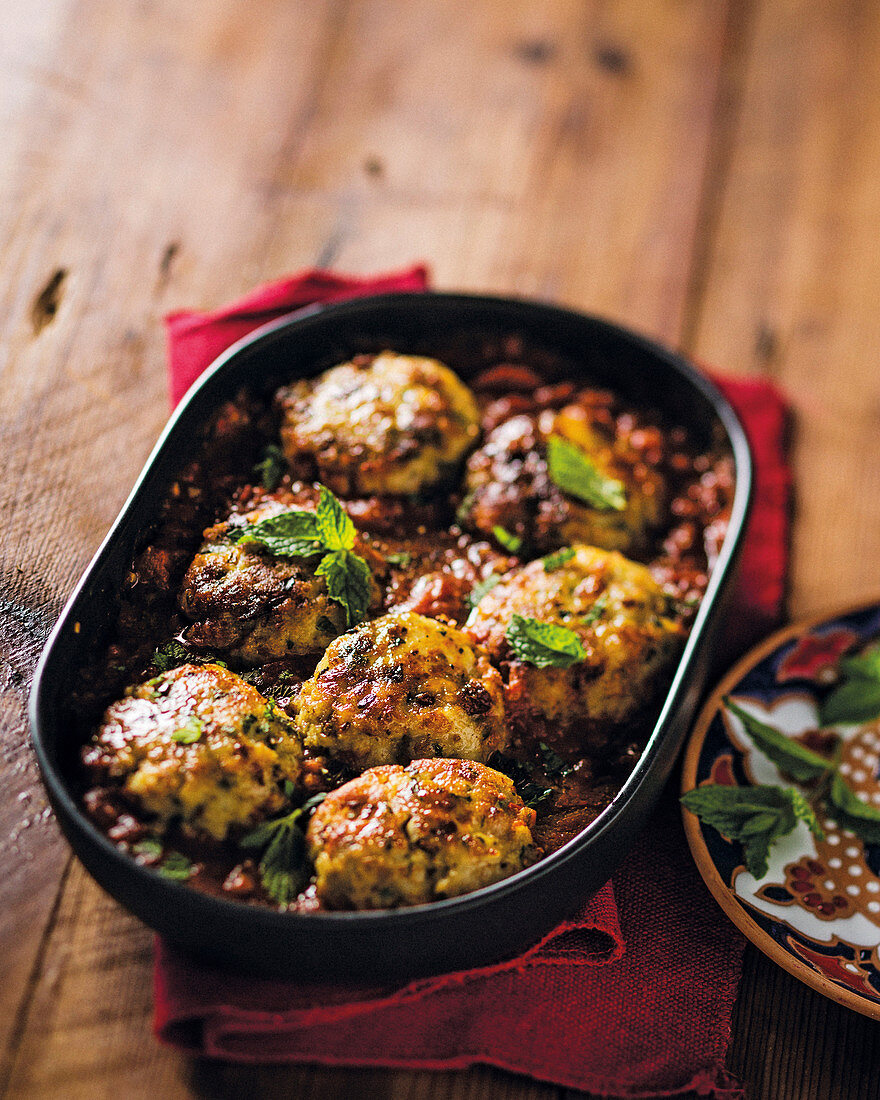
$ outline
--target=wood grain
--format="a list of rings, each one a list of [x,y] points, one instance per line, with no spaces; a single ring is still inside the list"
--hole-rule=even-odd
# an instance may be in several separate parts
[[[880,167],[880,11],[875,3],[811,2],[761,4],[747,58],[741,68],[741,101],[727,173],[719,183],[720,213],[711,244],[691,350],[734,371],[767,374],[783,384],[794,405],[794,457],[799,491],[791,576],[791,611],[797,617],[851,602],[876,589],[880,541],[880,496],[877,491],[876,444],[880,406],[880,376],[876,363],[880,317],[874,305],[880,293],[880,259],[873,245],[880,231],[880,206],[876,184]]]
[[[104,896],[69,858],[46,809],[26,740],[24,701],[37,653],[68,592],[112,520],[165,418],[163,313],[170,308],[218,305],[262,280],[314,263],[362,273],[427,258],[440,287],[530,294],[608,315],[677,344],[726,369],[776,377],[795,400],[795,468],[800,492],[795,528],[792,609],[799,616],[875,589],[880,547],[880,484],[874,473],[880,382],[872,356],[878,342],[880,192],[880,10],[871,0],[616,0],[483,1],[267,0],[49,0],[5,13],[0,49],[0,257],[0,433],[7,476],[0,481],[0,737],[3,786],[0,801],[0,937],[5,967],[0,993],[0,1090],[17,1097],[285,1096],[548,1100],[564,1091],[489,1069],[443,1074],[287,1067],[248,1069],[197,1062],[157,1046],[150,1037],[151,935]],[[856,1098],[877,1095],[875,1025],[828,1003],[750,952],[734,1024],[731,1064],[757,1096]]]
[[[738,372],[764,374],[777,380],[793,403],[793,457],[798,493],[792,552],[790,611],[793,619],[843,605],[876,591],[880,541],[880,486],[876,474],[880,379],[875,360],[880,323],[876,308],[880,263],[872,244],[880,229],[880,70],[875,62],[880,44],[880,10],[875,3],[789,1],[757,4],[745,49],[730,72],[726,112],[729,143],[714,182],[714,206],[700,266],[686,340],[693,353]],[[748,951],[729,1055],[730,1067],[748,1081],[755,1095],[789,1100],[880,1096],[876,1074],[877,1024],[825,1000],[752,950]]]

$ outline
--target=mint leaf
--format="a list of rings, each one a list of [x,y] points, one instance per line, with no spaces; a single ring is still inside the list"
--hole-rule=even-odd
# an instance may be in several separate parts
[[[520,660],[538,667],[568,667],[586,657],[586,653],[577,634],[565,627],[514,614],[506,632],[506,638]]]
[[[286,460],[281,448],[275,444],[270,443],[265,447],[260,461],[253,466],[252,473],[269,492],[274,491],[278,486],[287,467]]]
[[[171,738],[175,743],[188,745],[199,741],[204,731],[204,722],[193,714],[182,726],[175,729],[171,734]]]
[[[402,551],[386,555],[386,562],[391,565],[406,568],[411,564],[412,556],[409,552]]]
[[[554,797],[557,792],[554,787],[545,785],[534,778],[529,768],[523,763],[513,758],[496,751],[489,756],[488,765],[511,779],[524,804],[532,808],[537,808]]]
[[[538,747],[541,753],[544,770],[548,777],[555,778],[560,778],[571,774],[575,766],[562,758],[544,742],[539,742]]]
[[[828,694],[820,706],[820,715],[823,725],[832,725],[869,722],[880,716],[880,647],[874,646],[859,655],[841,659],[837,666],[843,681]]]
[[[324,576],[329,596],[343,607],[346,615],[346,625],[350,627],[362,621],[370,604],[372,574],[365,560],[348,550],[336,550],[324,555],[316,571],[316,576]]]
[[[589,456],[578,447],[560,436],[550,435],[547,444],[547,457],[550,476],[554,483],[566,493],[576,497],[596,509],[621,511],[626,507],[626,497],[625,486],[621,481],[604,475]]]
[[[804,821],[815,836],[822,838],[823,833],[816,817],[803,795],[795,789],[774,786],[736,787],[710,784],[693,789],[681,798],[682,804],[692,813],[730,839],[741,841],[747,869],[758,880],[767,873],[769,851],[775,841],[791,832],[799,820]]]
[[[880,809],[863,802],[837,772],[833,777],[828,796],[831,816],[844,828],[849,829],[869,844],[880,844]]]
[[[541,559],[545,573],[549,573],[554,571],[572,559],[576,553],[575,549],[571,547],[564,547],[557,551],[547,555]]]
[[[492,533],[498,543],[505,549],[514,554],[518,553],[522,546],[523,539],[500,525],[494,525],[492,528]]]
[[[188,662],[190,658],[190,651],[176,639],[172,639],[156,648],[151,663],[158,671],[163,673]]]
[[[501,579],[500,575],[491,572],[488,577],[474,585],[467,598],[469,607],[472,609],[476,607],[485,595],[493,589],[498,584]]]
[[[726,697],[724,703],[728,710],[739,718],[743,722],[746,732],[756,746],[761,751],[784,772],[801,782],[817,778],[833,767],[833,761],[809,749],[790,738],[780,731],[760,721]]]
[[[324,486],[321,486],[315,517],[317,536],[323,548],[329,551],[350,550],[354,547],[356,532],[354,524],[334,494]]]
[[[868,722],[880,716],[880,680],[871,680],[864,676],[859,675],[843,683],[833,690],[820,705],[820,720],[824,726]]]
[[[131,850],[132,854],[138,858],[140,862],[151,865],[157,862],[161,858],[163,850],[163,844],[156,838],[150,836],[139,841],[132,845]]]
[[[319,536],[316,512],[294,509],[259,521],[241,528],[235,540],[243,545],[257,544],[275,556],[288,557],[313,557],[325,548]]]
[[[325,578],[329,596],[345,609],[347,626],[355,625],[363,619],[369,606],[372,575],[367,562],[352,551],[356,537],[356,528],[335,495],[324,486],[320,486],[320,496],[315,512],[295,509],[244,527],[237,539],[242,543],[256,543],[275,556],[311,558],[318,554],[324,554],[315,572]]]
[[[860,678],[872,680],[880,680],[880,646],[875,646],[862,653],[841,659],[838,663],[838,667],[842,675],[848,678]]]
[[[281,818],[265,822],[242,838],[240,845],[244,848],[266,848],[258,865],[262,884],[268,895],[279,905],[286,906],[297,896],[307,883],[305,835],[299,820],[316,807],[325,798],[323,793],[309,799],[300,807]]]
[[[194,866],[188,858],[179,852],[171,852],[156,869],[164,877],[176,881],[185,881],[191,877],[194,871]]]
[[[581,622],[585,625],[591,625],[600,619],[607,607],[609,598],[607,593],[602,593],[596,600],[593,605],[585,615],[581,616]]]

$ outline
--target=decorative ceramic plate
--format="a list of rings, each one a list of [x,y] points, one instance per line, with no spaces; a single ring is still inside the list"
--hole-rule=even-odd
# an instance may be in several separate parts
[[[714,897],[745,936],[774,961],[820,993],[863,1014],[880,1020],[880,845],[866,842],[837,822],[823,806],[817,816],[825,838],[816,838],[803,820],[770,847],[766,872],[758,878],[747,870],[743,846],[684,810],[686,834],[698,868]],[[827,698],[845,681],[852,657],[880,639],[880,601],[782,629],[747,655],[724,678],[705,705],[690,740],[684,762],[682,791],[713,783],[744,787],[758,783],[797,788],[809,798],[816,791],[796,782],[759,749],[747,731],[748,716],[809,748],[830,753],[829,739],[836,744],[838,774],[865,805],[880,811],[880,720],[836,722],[830,735]],[[880,692],[879,679],[868,690]]]

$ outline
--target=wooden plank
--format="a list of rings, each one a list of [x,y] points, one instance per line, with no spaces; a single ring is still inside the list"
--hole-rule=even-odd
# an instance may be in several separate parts
[[[739,998],[733,1021],[733,1040],[729,1060],[730,1068],[748,1085],[749,1095],[774,1097],[780,1100],[873,1100],[878,1092],[876,1069],[880,1055],[880,1032],[875,1021],[825,999],[770,962],[754,948],[747,949]]]
[[[724,6],[713,3],[569,3],[479,5],[421,0],[407,5],[352,4],[301,153],[283,176],[290,197],[270,248],[271,260],[289,253],[311,210],[331,204],[337,213],[328,258],[343,267],[359,270],[429,258],[440,286],[533,295],[600,312],[675,343],[679,337],[727,24]]]
[[[70,3],[58,20],[55,50],[34,75],[34,105],[20,116],[18,144],[30,152],[4,184],[0,238],[8,278],[0,290],[0,320],[6,333],[0,427],[11,465],[43,490],[37,516],[10,482],[1,491],[8,524],[3,563],[24,561],[32,579],[22,604],[32,614],[38,590],[49,621],[114,515],[164,418],[161,314],[169,307],[218,304],[260,280],[314,261],[362,272],[427,257],[440,285],[538,294],[607,313],[674,341],[681,329],[725,29],[725,7],[709,0],[680,3],[451,3],[289,5],[281,1],[196,0],[188,4]],[[15,1095],[239,1095],[255,1071],[197,1067],[155,1047],[148,1034],[149,935],[85,881],[77,866],[66,885],[41,956],[38,923],[17,947],[35,978],[14,1036],[11,1087]],[[289,1070],[259,1071],[268,1094],[338,1095],[341,1086],[389,1096],[549,1096],[556,1091],[486,1070],[460,1076]],[[9,901],[14,910],[40,877],[28,870]],[[13,714],[4,744],[22,745],[21,718]],[[34,793],[32,771],[20,788]]]
[[[0,1050],[6,1049],[50,913],[67,851],[45,814],[45,803],[26,740],[24,703],[35,658],[61,605],[120,506],[165,418],[162,317],[169,280],[191,277],[189,294],[221,297],[241,291],[251,280],[256,221],[265,217],[264,184],[278,155],[278,132],[297,125],[322,56],[327,4],[297,14],[282,0],[248,8],[263,19],[242,22],[240,5],[204,0],[190,4],[45,4],[4,23],[3,117],[11,120],[3,136],[16,159],[4,162],[0,185],[0,247],[5,275],[0,290],[0,437],[7,476],[0,483],[4,533],[0,549],[0,734],[2,738],[3,798],[0,810],[0,926],[5,980],[0,991]],[[266,23],[277,27],[278,48],[265,54],[261,48]],[[230,161],[233,146],[248,168],[246,185]],[[268,87],[279,100],[273,115],[260,112]]]
[[[728,370],[774,377],[790,396],[794,411],[793,460],[798,491],[790,600],[791,617],[807,615],[878,593],[876,564],[880,557],[880,483],[876,475],[879,397],[876,353],[880,324],[877,312],[880,260],[873,245],[880,229],[880,73],[876,61],[880,47],[880,9],[871,2],[783,0],[757,5],[748,47],[732,80],[724,124],[731,138],[715,187],[686,327],[690,351]],[[876,1096],[877,1024],[821,998],[754,951],[748,951],[729,1062],[757,1097],[842,1099]]]
[[[880,559],[880,492],[875,471],[879,398],[876,359],[880,320],[875,304],[880,293],[880,259],[873,244],[880,230],[880,199],[876,186],[880,164],[880,9],[870,2],[788,0],[762,5],[747,66],[742,71],[743,89],[729,171],[719,201],[719,216],[690,347],[702,357],[732,371],[766,374],[779,380],[792,400],[795,418],[794,459],[799,489],[791,586],[791,613],[803,616],[876,593],[880,587],[875,563]]]

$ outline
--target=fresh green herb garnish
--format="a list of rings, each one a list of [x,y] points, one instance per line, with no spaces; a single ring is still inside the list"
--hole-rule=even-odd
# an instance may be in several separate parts
[[[554,483],[565,492],[600,510],[623,510],[626,506],[625,485],[620,481],[602,474],[591,458],[575,445],[560,436],[550,435],[547,446],[547,457],[550,476]]]
[[[258,545],[274,556],[308,558],[320,554],[325,550],[318,537],[316,513],[298,509],[294,509],[236,529],[229,536],[242,545]]]
[[[321,486],[318,504],[314,512],[296,509],[260,521],[242,529],[238,539],[241,544],[256,544],[275,556],[311,558],[322,555],[315,575],[325,577],[329,596],[344,609],[347,627],[354,626],[362,620],[369,605],[371,586],[371,572],[367,562],[353,551],[356,537],[356,528],[339,501],[328,488]]]
[[[571,547],[564,547],[557,551],[547,555],[541,559],[545,573],[551,573],[572,559],[576,553],[575,549]]]
[[[130,852],[148,866],[153,866],[158,873],[169,879],[180,881],[184,881],[191,877],[194,870],[193,865],[189,859],[181,853],[172,851],[160,862],[164,849],[163,843],[155,837],[147,837],[132,845]]]
[[[253,468],[253,474],[270,493],[277,488],[287,467],[286,460],[283,452],[278,445],[270,443],[264,448],[261,459]]]
[[[131,849],[132,854],[145,860],[151,863],[157,861],[161,857],[163,850],[163,844],[156,838],[149,837],[141,840],[134,844]]]
[[[494,525],[492,528],[492,533],[498,543],[512,554],[517,554],[522,547],[523,539],[500,525]]]
[[[868,722],[880,715],[880,647],[874,647],[861,654],[840,660],[838,667],[842,675],[842,682],[830,692],[821,705],[820,714],[823,725],[832,725]]]
[[[325,577],[329,596],[343,607],[346,615],[346,625],[350,627],[362,621],[369,606],[371,593],[371,571],[365,560],[349,550],[340,549],[327,554],[323,557],[316,571],[316,575]]]
[[[150,663],[163,674],[185,664],[202,665],[210,663],[223,667],[228,667],[226,661],[210,653],[200,653],[189,649],[176,638],[168,641],[156,648]],[[157,683],[161,681],[161,677],[153,677]]]
[[[171,639],[156,648],[151,662],[154,667],[163,673],[188,662],[190,658],[190,651],[176,639]]]
[[[506,637],[517,656],[523,661],[538,667],[568,667],[586,657],[586,652],[577,634],[565,627],[514,614],[507,629]]]
[[[403,551],[387,555],[386,560],[389,564],[401,567],[402,568],[407,568],[411,563],[412,559],[412,555],[405,551]]]
[[[321,486],[319,499],[315,513],[317,532],[322,548],[328,551],[352,550],[357,533],[353,522],[343,508],[337,497],[326,486]]]
[[[544,742],[539,742],[538,747],[541,753],[543,766],[548,777],[563,777],[569,774],[573,771],[573,765],[561,757],[551,748]]]
[[[475,491],[471,490],[461,501],[456,510],[456,522],[463,526],[467,524],[476,495]]]
[[[774,842],[792,830],[798,820],[804,820],[817,838],[823,836],[816,814],[826,815],[870,844],[880,844],[880,809],[862,801],[841,776],[839,769],[839,751],[830,757],[817,753],[751,715],[729,698],[724,698],[724,706],[742,722],[745,731],[756,747],[783,772],[792,776],[797,782],[808,784],[809,797],[797,789],[762,784],[744,787],[706,784],[682,796],[683,805],[727,837],[742,841],[748,870],[758,878],[766,874],[768,852]],[[857,668],[856,677],[862,676],[870,666],[866,661]]]
[[[193,714],[184,724],[173,731],[170,738],[176,743],[186,745],[195,743],[200,740],[204,731],[204,722]]]
[[[880,809],[861,801],[839,774],[835,773],[832,779],[828,795],[831,816],[844,828],[849,829],[870,844],[880,844]]]
[[[494,752],[490,757],[488,762],[490,766],[508,776],[513,783],[524,804],[532,808],[541,805],[554,796],[556,792],[554,788],[542,784],[534,779],[528,767],[516,759],[504,755],[499,752]]]
[[[814,835],[821,839],[823,833],[814,812],[803,795],[795,789],[772,786],[739,787],[719,785],[706,785],[693,789],[680,799],[685,807],[728,838],[742,841],[747,870],[756,878],[762,878],[767,872],[769,851],[774,842],[791,831],[800,819],[804,821]]]
[[[167,878],[178,881],[184,881],[190,878],[194,870],[192,862],[180,852],[171,852],[156,869],[162,875]]]
[[[501,579],[499,574],[492,573],[483,580],[476,583],[473,587],[467,598],[470,609],[474,609],[488,592],[489,592],[498,584]]]
[[[746,731],[753,742],[766,756],[782,770],[800,782],[816,779],[833,767],[833,761],[807,748],[778,730],[761,722],[736,704],[730,698],[725,698],[724,702],[727,709],[742,721]]]
[[[239,842],[243,848],[265,849],[259,863],[262,885],[273,901],[282,906],[288,905],[307,884],[305,833],[300,824],[301,818],[315,808],[325,798],[323,793],[309,799],[300,807],[281,818],[265,822],[249,833]]]
[[[593,605],[586,614],[581,617],[581,622],[585,625],[592,625],[602,617],[607,607],[609,598],[607,593],[602,593],[596,600]]]

